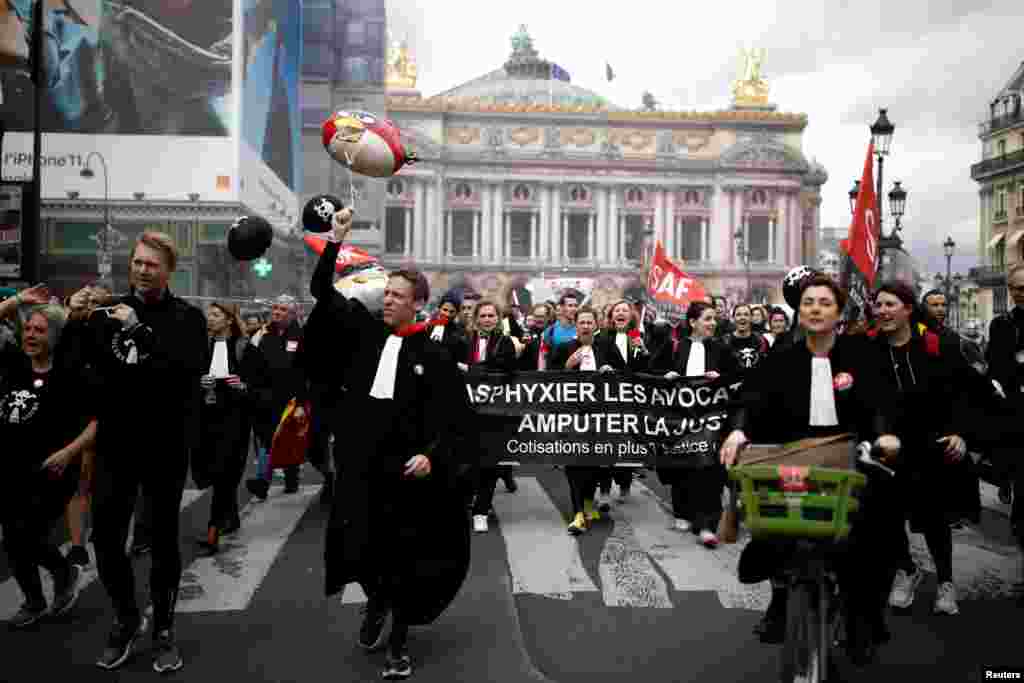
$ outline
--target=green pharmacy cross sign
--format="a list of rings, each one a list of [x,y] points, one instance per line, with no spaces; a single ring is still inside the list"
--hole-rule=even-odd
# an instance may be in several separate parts
[[[264,257],[255,261],[252,267],[256,274],[260,278],[265,278],[269,276],[273,267],[271,263]]]

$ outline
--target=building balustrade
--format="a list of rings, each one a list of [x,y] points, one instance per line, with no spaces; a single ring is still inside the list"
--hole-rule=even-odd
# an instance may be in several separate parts
[[[1000,116],[994,117],[979,124],[979,134],[983,136],[999,131],[1019,123],[1024,122],[1024,111],[1019,110]]]
[[[975,164],[971,168],[971,177],[975,180],[980,180],[985,177],[1010,170],[1024,165],[1024,148],[1008,154],[987,159]]]

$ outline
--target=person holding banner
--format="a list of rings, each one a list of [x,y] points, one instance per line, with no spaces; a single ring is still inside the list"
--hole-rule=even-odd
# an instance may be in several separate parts
[[[516,352],[510,337],[502,334],[498,326],[501,316],[496,303],[485,298],[476,304],[473,315],[473,330],[464,346],[457,366],[463,371],[513,372],[516,368]],[[499,467],[479,467],[475,499],[472,511],[474,532],[485,534],[488,530],[488,518],[492,511],[493,498],[497,481],[499,477]],[[506,487],[514,490],[515,486],[509,487],[506,478]],[[504,474],[505,477],[511,478],[510,474]]]
[[[307,322],[307,367],[339,366],[347,388],[344,401],[334,406],[330,418],[337,432],[347,434],[344,458],[335,457],[338,476],[325,543],[325,592],[329,597],[342,591],[348,583],[359,582],[369,599],[357,642],[367,651],[376,651],[388,643],[382,677],[387,680],[407,679],[414,670],[407,646],[409,626],[431,623],[446,609],[460,589],[470,565],[470,535],[463,502],[457,494],[452,448],[470,418],[466,389],[454,360],[441,345],[430,341],[426,324],[413,324],[416,314],[429,300],[429,285],[423,274],[408,269],[391,272],[384,290],[380,318],[355,297],[347,297],[332,284],[335,260],[352,227],[352,210],[344,209],[334,215],[333,228],[311,281],[311,292],[317,302]],[[390,635],[385,634],[389,616],[392,622]],[[338,339],[345,340],[340,353],[336,349]]]
[[[575,311],[576,339],[557,347],[552,353],[551,369],[563,368],[566,370],[595,372],[602,368],[610,369],[612,360],[607,356],[607,347],[595,346],[595,335],[597,328],[597,312],[588,306],[584,306]],[[573,519],[567,530],[569,534],[576,536],[583,534],[589,529],[590,523],[600,519],[600,513],[592,507],[601,473],[601,467],[583,466],[565,466],[565,472],[569,485],[573,510]]]
[[[759,368],[745,379],[739,408],[732,415],[733,429],[720,450],[721,462],[728,467],[737,463],[742,449],[752,442],[783,444],[811,437],[828,437],[854,433],[858,442],[871,441],[881,452],[883,462],[890,464],[900,450],[900,439],[886,431],[879,402],[879,370],[866,337],[838,335],[837,328],[847,295],[828,275],[816,274],[802,281],[799,296],[799,322],[805,338],[770,355]],[[878,551],[877,544],[890,522],[884,518],[887,509],[872,496],[878,485],[871,480],[862,497],[861,514],[849,538],[848,547],[836,564],[847,613],[848,646],[851,659],[860,665],[871,660],[876,646],[890,638],[885,624],[883,592],[888,593],[887,574],[891,559]],[[771,604],[755,631],[764,643],[780,643],[785,637],[788,590],[779,572],[792,552],[792,541],[753,539],[742,552],[738,572],[742,584],[772,580]]]
[[[607,328],[595,338],[594,346],[598,357],[602,358],[604,362],[599,368],[600,371],[636,372],[646,371],[650,361],[650,355],[635,321],[631,304],[625,300],[620,300],[607,307]],[[627,468],[603,468],[598,479],[598,497],[596,501],[599,512],[607,512],[610,508],[609,502],[612,480],[619,486],[621,503],[629,497],[632,480],[632,472]]]
[[[650,363],[650,372],[663,375],[668,379],[683,377],[704,377],[712,380],[722,376],[734,375],[738,370],[730,349],[714,338],[717,322],[715,308],[702,300],[690,304],[686,318],[691,331],[689,338],[682,339],[675,353],[668,344]],[[717,461],[694,469],[662,468],[658,470],[659,480],[671,488],[675,530],[682,532],[690,531],[699,536],[701,543],[710,549],[717,547],[719,540],[715,532],[721,512],[721,492],[725,482],[724,470]]]

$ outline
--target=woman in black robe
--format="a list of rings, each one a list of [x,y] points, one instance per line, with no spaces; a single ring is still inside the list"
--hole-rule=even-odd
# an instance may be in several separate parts
[[[432,623],[454,599],[468,571],[470,541],[465,509],[455,490],[450,448],[459,430],[468,423],[469,408],[463,380],[453,360],[441,346],[430,340],[424,324],[412,325],[417,310],[428,301],[429,287],[424,277],[413,271],[392,272],[384,292],[382,317],[375,317],[359,300],[342,295],[331,283],[341,243],[351,228],[351,212],[346,209],[335,215],[335,226],[312,278],[311,291],[317,302],[307,322],[307,367],[337,367],[346,384],[345,400],[329,419],[348,425],[346,449],[336,452],[338,478],[325,545],[326,593],[333,596],[351,582],[359,582],[369,599],[358,643],[370,652],[384,646],[386,619],[394,617],[383,676],[389,679],[407,678],[413,670],[406,644],[408,626]],[[344,354],[331,354],[332,339],[345,339]]]
[[[199,422],[200,436],[192,458],[193,477],[200,488],[213,487],[207,535],[198,539],[199,545],[210,555],[218,553],[221,536],[234,533],[241,527],[236,493],[245,469],[251,426],[249,417],[248,374],[243,361],[246,353],[256,353],[255,349],[245,342],[235,308],[228,304],[214,302],[207,307],[207,324],[211,363],[208,371],[200,380],[203,396]]]
[[[836,329],[847,296],[829,276],[817,275],[804,280],[799,291],[799,320],[804,332],[804,340],[771,354],[744,382],[741,404],[732,416],[733,429],[720,451],[723,464],[731,467],[748,442],[784,444],[804,438],[854,433],[860,441],[873,441],[886,458],[893,458],[899,449],[899,440],[886,432],[878,405],[878,367],[873,363],[870,344],[864,336],[837,336]],[[875,646],[888,638],[881,602],[874,598],[887,572],[888,560],[878,554],[871,543],[885,527],[884,508],[871,501],[872,492],[878,488],[870,484],[863,494],[861,511],[848,540],[848,548],[837,565],[847,613],[848,645],[853,662],[869,662]],[[763,642],[781,643],[785,633],[787,586],[776,576],[793,550],[789,539],[754,539],[744,548],[739,565],[739,581],[749,584],[772,579],[772,598],[767,613],[755,630]]]

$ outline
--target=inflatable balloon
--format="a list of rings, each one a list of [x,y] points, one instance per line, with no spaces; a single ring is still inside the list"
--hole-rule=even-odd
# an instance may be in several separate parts
[[[323,194],[314,197],[307,202],[304,208],[302,216],[302,223],[305,230],[314,233],[325,233],[332,230],[332,218],[336,212],[344,208],[343,201],[331,195]]]
[[[342,276],[334,283],[334,287],[347,298],[353,298],[359,300],[371,314],[380,315],[383,311],[384,291],[388,281],[388,274],[377,262],[354,266],[349,266],[342,270]]]
[[[799,310],[799,304],[800,288],[803,281],[808,278],[814,276],[818,272],[805,265],[801,265],[790,270],[785,277],[783,281],[783,296],[787,304],[795,310]]]
[[[240,216],[229,230],[227,236],[227,247],[232,256],[238,261],[249,261],[261,257],[271,246],[273,239],[273,230],[270,224],[261,216]]]
[[[322,127],[323,144],[330,156],[353,172],[372,177],[388,177],[395,174],[404,166],[416,161],[416,155],[403,146],[399,129],[389,120],[364,112],[339,111],[325,121]]]
[[[340,274],[350,267],[357,267],[377,263],[377,259],[365,251],[357,247],[343,245],[340,249],[335,265],[335,271]],[[308,234],[304,236],[305,243],[318,255],[322,254],[327,243],[326,238]]]

